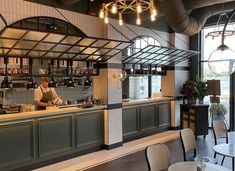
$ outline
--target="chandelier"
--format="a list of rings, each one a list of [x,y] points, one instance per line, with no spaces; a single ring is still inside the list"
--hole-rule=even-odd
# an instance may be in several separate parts
[[[118,14],[119,25],[123,25],[123,17],[122,17],[124,13],[136,13],[136,24],[140,26],[141,22],[140,16],[142,12],[149,10],[150,14],[150,17],[151,21],[155,21],[157,15],[157,11],[154,2],[154,0],[114,0],[111,2],[106,4],[102,4],[102,8],[100,10],[99,17],[103,19],[106,24],[110,21],[109,20],[108,18],[110,14]]]
[[[228,16],[227,13],[224,12],[220,14],[217,22],[216,23],[216,27],[215,25],[214,30],[206,34],[205,38],[208,39],[206,38],[210,38],[214,39],[214,38],[222,36],[223,32],[223,30],[221,28],[223,24],[221,21],[223,17],[224,18],[227,20],[228,20]],[[233,25],[232,23],[232,25],[234,30],[225,30],[224,33],[224,37],[231,36],[235,35],[235,29]]]

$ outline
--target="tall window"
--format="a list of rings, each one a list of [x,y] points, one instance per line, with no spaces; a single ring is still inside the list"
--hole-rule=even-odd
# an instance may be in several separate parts
[[[160,92],[161,86],[161,76],[156,76],[158,75],[151,76],[151,85],[149,85],[148,76],[146,75],[141,75],[137,76],[130,76],[129,81],[129,98],[132,99],[139,99],[148,98],[149,94],[149,86],[151,86],[152,94],[155,93]],[[149,45],[155,45],[160,46],[160,43],[153,38],[151,37],[145,36],[141,36],[143,37],[138,37],[132,40],[133,42],[130,47],[127,51],[127,55],[129,56],[139,51]],[[137,63],[136,67],[140,67]]]
[[[219,76],[215,74],[212,72],[211,71],[208,66],[208,59],[211,53],[220,45],[221,45],[221,36],[217,37],[214,38],[214,39],[207,37],[209,38],[205,38],[205,35],[207,35],[207,33],[214,31],[214,27],[209,27],[211,28],[205,28],[203,32],[204,32],[203,36],[204,46],[201,48],[203,48],[202,61],[201,61],[203,77],[205,80],[218,79],[220,80],[221,91],[220,102],[227,108],[228,112],[225,116],[227,122],[229,125],[229,91],[230,93],[229,86],[230,86],[229,75],[223,76]],[[234,37],[235,36],[227,36],[225,39],[225,44],[232,49],[235,50]],[[204,99],[204,103],[210,104],[209,96]],[[227,28],[229,30],[234,30],[234,29],[232,25],[228,25]],[[218,66],[221,64],[217,63],[218,67],[224,67],[222,66]],[[219,28],[222,30],[223,28],[224,27]]]

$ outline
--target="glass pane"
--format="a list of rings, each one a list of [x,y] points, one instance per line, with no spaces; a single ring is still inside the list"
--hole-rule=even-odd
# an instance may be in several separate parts
[[[45,53],[46,52],[35,51],[31,51],[29,54],[29,56],[34,57],[40,57],[44,55]]]
[[[9,38],[13,38],[18,39],[23,36],[23,33],[24,35],[26,31],[24,30],[17,29],[11,28],[7,28],[3,33],[1,36],[2,37]]]
[[[82,38],[80,37],[69,36],[63,40],[62,43],[67,44],[72,44],[70,45],[74,44]]]
[[[58,45],[51,50],[53,51],[64,52],[69,48],[72,46],[64,45]]]
[[[148,76],[132,77],[130,75],[129,80],[129,98],[132,99],[141,99],[148,98]]]
[[[88,38],[84,38],[84,39],[80,41],[78,45],[84,46],[88,46],[92,44],[95,40],[95,39]]]
[[[84,47],[75,46],[71,48],[68,52],[73,53],[78,53],[84,49],[86,48]]]
[[[16,40],[2,39],[0,39],[0,47],[11,48],[16,42]]]
[[[18,42],[16,46],[14,47],[17,48],[28,49],[32,49],[34,45],[35,47],[36,43],[37,42],[27,41],[21,40],[23,41]]]
[[[153,76],[151,77],[152,79],[152,84],[151,82],[152,86],[152,97],[162,96],[161,95],[161,76]]]
[[[20,57],[25,55],[28,51],[22,50],[11,50],[9,54],[10,56],[14,57],[19,56]]]
[[[22,39],[36,41],[40,41],[41,39],[47,35],[47,33],[38,32],[34,31],[31,31]]]
[[[46,42],[50,42],[57,43],[63,39],[64,37],[64,35],[54,34],[49,34],[49,36],[48,36],[42,41]]]
[[[42,43],[38,44],[35,48],[37,50],[43,50],[47,51],[52,48],[55,44],[47,43]]]

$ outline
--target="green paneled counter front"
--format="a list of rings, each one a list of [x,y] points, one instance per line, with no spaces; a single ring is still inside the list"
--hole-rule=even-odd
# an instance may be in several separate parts
[[[126,141],[138,138],[143,136],[148,135],[155,133],[164,131],[169,129],[170,127],[170,117],[171,113],[170,106],[170,98],[154,98],[156,99],[135,100],[127,102],[123,102],[123,137],[124,141]]]
[[[75,107],[61,109],[57,109],[13,114],[4,115],[0,115],[0,169],[1,171],[14,169],[34,164],[59,157],[75,154],[79,155],[87,152],[96,150],[101,148],[104,143],[104,118],[104,110],[107,106],[98,106],[93,108],[83,109],[79,109]]]

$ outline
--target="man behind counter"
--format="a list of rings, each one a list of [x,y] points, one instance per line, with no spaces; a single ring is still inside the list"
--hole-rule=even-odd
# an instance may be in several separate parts
[[[47,106],[51,106],[53,102],[56,98],[59,99],[56,92],[54,88],[50,88],[48,87],[49,81],[48,77],[42,77],[41,81],[41,85],[36,89],[35,88],[34,95],[34,100],[37,107],[37,110],[45,110]]]

